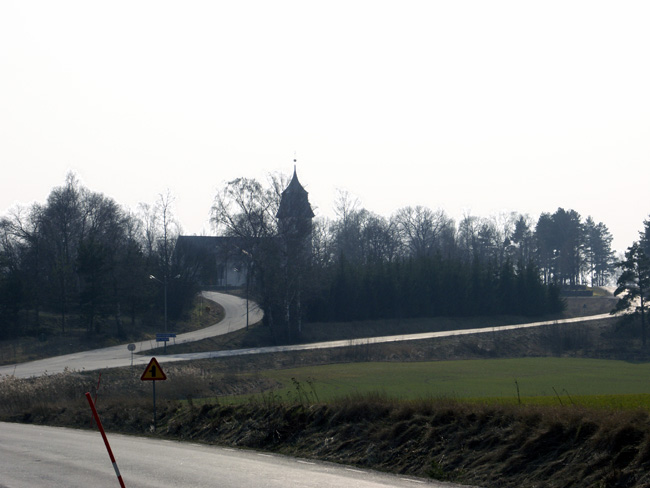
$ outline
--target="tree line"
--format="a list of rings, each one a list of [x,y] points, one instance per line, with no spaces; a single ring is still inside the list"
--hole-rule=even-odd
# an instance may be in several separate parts
[[[616,261],[611,246],[613,237],[604,223],[596,223],[591,216],[584,220],[576,211],[559,208],[554,213],[544,213],[535,221],[529,216],[514,212],[485,218],[467,214],[457,223],[441,209],[435,210],[420,206],[400,208],[388,219],[362,208],[347,194],[341,194],[336,208],[337,220],[321,223],[324,229],[320,236],[326,257],[330,261],[341,255],[354,262],[370,263],[379,261],[388,262],[404,258],[418,259],[436,256],[458,259],[465,263],[477,260],[499,268],[509,261],[517,268],[531,265],[537,268],[543,283],[564,286],[588,285],[603,286],[615,275]]]
[[[517,212],[488,218],[466,215],[457,223],[442,210],[408,205],[387,218],[366,210],[349,193],[341,192],[335,204],[335,219],[316,218],[310,226],[309,253],[298,252],[296,240],[278,225],[276,217],[287,178],[275,175],[265,184],[243,177],[227,183],[216,195],[211,217],[217,234],[237,238],[249,276],[249,292],[265,311],[265,320],[278,339],[299,337],[302,320],[351,320],[367,318],[510,313],[537,315],[560,309],[558,286],[584,284],[603,285],[612,277],[615,267],[608,227],[569,209],[542,214],[536,221]],[[189,260],[174,251],[180,228],[173,217],[170,194],[160,196],[154,205],[142,204],[135,212],[124,208],[110,198],[83,187],[73,175],[68,175],[64,184],[52,190],[45,203],[18,208],[0,220],[0,338],[39,331],[44,314],[54,314],[64,333],[72,317],[83,324],[89,335],[108,333],[125,338],[138,324],[160,322],[166,289],[169,318],[178,318],[196,292],[202,262]]]
[[[63,185],[52,190],[44,204],[36,203],[28,207],[17,207],[0,220],[0,338],[48,332],[42,325],[45,316],[54,317],[63,334],[73,325],[85,327],[89,335],[108,334],[123,338],[130,336],[137,324],[161,322],[165,288],[168,288],[170,317],[177,317],[185,303],[194,292],[191,281],[184,278],[179,269],[174,269],[173,250],[179,228],[171,212],[172,197],[168,194],[160,196],[155,205],[141,204],[136,212],[125,209],[112,199],[83,187],[73,174],[69,174]]]
[[[536,222],[528,216],[515,213],[488,218],[466,215],[457,223],[441,209],[434,210],[421,206],[400,208],[388,219],[361,207],[358,201],[343,191],[335,204],[335,219],[315,219],[311,233],[309,260],[298,260],[295,253],[286,252],[288,236],[282,234],[275,218],[285,180],[272,176],[267,187],[256,180],[242,178],[229,182],[217,195],[213,209],[213,222],[219,235],[242,238],[251,271],[251,290],[265,311],[265,319],[278,335],[294,338],[300,335],[300,320],[320,321],[446,315],[509,314],[537,315],[561,310],[560,287],[587,284],[597,286],[606,284],[615,271],[615,261],[611,247],[612,237],[606,226],[589,217],[584,221],[577,212],[560,208],[553,213],[543,213]]]

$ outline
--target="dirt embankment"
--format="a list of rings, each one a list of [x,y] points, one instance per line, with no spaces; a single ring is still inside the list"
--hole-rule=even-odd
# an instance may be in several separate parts
[[[650,482],[650,422],[646,413],[619,413],[614,420],[603,414],[557,409],[470,407],[465,405],[420,402],[403,404],[363,399],[335,405],[256,407],[231,408],[207,405],[193,410],[171,413],[164,426],[164,434],[185,438],[247,447],[269,449],[283,453],[357,465],[364,467],[483,486],[533,487],[598,486],[648,486]]]

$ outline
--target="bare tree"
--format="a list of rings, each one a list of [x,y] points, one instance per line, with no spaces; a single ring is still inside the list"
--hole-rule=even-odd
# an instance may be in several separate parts
[[[234,239],[230,248],[218,250],[228,256],[240,260],[245,264],[247,272],[247,291],[255,294],[265,313],[264,318],[265,324],[269,326],[273,334],[277,332],[276,323],[282,322],[283,304],[286,299],[285,287],[287,281],[283,274],[282,264],[287,260],[283,255],[279,240],[277,221],[275,217],[279,204],[279,183],[272,184],[270,188],[266,188],[255,179],[239,178],[226,183],[225,187],[217,193],[212,209],[211,221],[217,233]]]
[[[61,318],[61,331],[65,333],[67,316],[70,305],[71,295],[76,291],[78,285],[74,271],[74,262],[78,248],[81,226],[81,215],[80,202],[81,194],[78,180],[73,173],[68,173],[64,186],[56,188],[50,193],[45,209],[42,215],[43,220],[41,223],[43,235],[47,244],[46,253],[51,273],[55,280],[57,287],[52,290],[56,295],[56,300]]]
[[[478,251],[478,234],[480,226],[480,221],[478,217],[469,214],[465,214],[459,224],[457,235],[457,243],[462,257],[466,260],[471,260]]]
[[[12,209],[8,218],[3,220],[3,227],[9,235],[8,239],[13,243],[13,249],[19,254],[22,285],[25,295],[26,305],[34,311],[34,320],[36,328],[40,326],[40,312],[43,306],[43,291],[45,287],[46,268],[45,251],[46,244],[43,233],[44,207],[39,204],[34,204],[30,207],[16,207]]]
[[[360,203],[358,199],[346,191],[338,190],[338,194],[335,204],[334,211],[337,217],[332,226],[332,231],[336,248],[337,258],[343,256],[347,259],[353,262],[359,262],[362,260],[361,237],[362,222],[366,217],[367,211],[360,207]]]
[[[398,258],[401,244],[396,223],[376,214],[368,213],[363,223],[361,233],[361,244],[363,256],[363,262],[368,263],[391,262]]]
[[[249,240],[255,240],[277,234],[277,225],[275,218],[278,197],[276,192],[264,188],[256,179],[238,178],[227,183],[224,189],[217,193],[213,204],[211,221],[218,233]]]
[[[335,243],[332,234],[332,222],[327,219],[320,218],[314,220],[312,231],[312,261],[316,267],[324,267],[329,265],[334,262],[336,256]]]
[[[137,217],[141,224],[140,225],[142,230],[141,235],[143,240],[143,244],[147,257],[152,258],[155,252],[157,239],[157,220],[158,216],[155,211],[155,207],[147,203],[139,203],[137,211]]]
[[[171,255],[173,251],[177,237],[180,233],[180,227],[173,214],[173,206],[174,198],[169,190],[164,194],[160,194],[156,203],[155,212],[157,216],[155,220],[158,224],[157,241],[157,246],[161,261],[161,265],[166,278],[168,278],[171,260]]]
[[[453,227],[453,220],[447,216],[444,210],[440,209],[433,211],[429,208],[420,206],[412,207],[408,206],[398,210],[393,219],[397,224],[402,241],[405,247],[409,250],[409,254],[416,257],[421,257],[430,256],[442,250],[444,246],[444,237],[447,230]]]

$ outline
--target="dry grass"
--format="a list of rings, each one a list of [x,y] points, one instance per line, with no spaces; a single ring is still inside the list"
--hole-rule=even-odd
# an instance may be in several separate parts
[[[85,392],[90,392],[97,400],[98,405],[119,407],[120,405],[135,404],[145,405],[151,401],[151,384],[140,380],[141,370],[136,371],[128,368],[106,370],[101,372],[79,372],[67,370],[63,373],[20,380],[10,376],[0,376],[0,417],[7,419],[18,419],[25,414],[32,415],[41,412],[80,408],[86,408]],[[166,364],[165,370],[169,380],[157,383],[157,397],[164,401],[184,401],[208,397],[213,398],[221,396],[260,392],[274,388],[277,384],[273,381],[257,375],[248,375],[245,379],[230,372],[203,368],[198,364]]]

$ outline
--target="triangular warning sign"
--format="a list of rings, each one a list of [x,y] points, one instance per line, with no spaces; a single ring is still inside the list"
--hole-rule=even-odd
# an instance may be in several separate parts
[[[153,356],[141,377],[141,380],[148,380],[153,381],[162,380],[166,380],[167,378],[165,374],[154,356]]]

